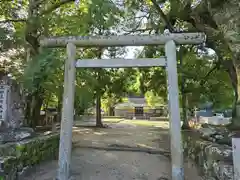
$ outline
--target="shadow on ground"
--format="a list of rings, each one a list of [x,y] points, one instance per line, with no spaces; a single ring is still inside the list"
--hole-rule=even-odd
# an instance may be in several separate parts
[[[169,145],[168,124],[166,121],[162,122],[137,121],[126,121],[124,120],[111,122],[108,118],[107,124],[110,127],[101,129],[91,127],[91,123],[76,122],[73,128],[73,139],[74,147],[72,153],[72,158],[71,173],[74,179],[79,180],[130,180],[134,179],[143,180],[162,180],[170,179],[171,170],[171,166],[169,158]],[[50,161],[42,164],[38,166],[24,179],[29,180],[51,180],[56,177],[57,161]],[[185,180],[200,180],[196,170],[191,163],[186,162],[185,167]]]

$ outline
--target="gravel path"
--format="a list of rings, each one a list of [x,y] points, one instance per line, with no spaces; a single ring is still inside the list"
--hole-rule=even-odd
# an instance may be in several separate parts
[[[169,151],[169,143],[168,130],[154,127],[145,127],[120,123],[118,124],[111,125],[112,128],[102,129],[98,129],[75,127],[73,129],[74,135],[73,139],[75,148],[73,149],[72,156],[72,171],[71,173],[74,179],[79,180],[163,180],[170,179],[171,169],[171,165],[169,159],[166,154],[163,156],[163,152]],[[56,177],[57,161],[50,161],[37,166],[30,174],[23,179],[28,180],[52,180]],[[185,162],[185,180],[200,180],[196,170],[190,162]],[[132,151],[138,149],[143,152]]]

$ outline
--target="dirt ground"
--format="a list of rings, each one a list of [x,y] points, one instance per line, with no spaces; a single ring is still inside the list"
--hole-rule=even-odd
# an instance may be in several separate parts
[[[72,152],[72,161],[71,174],[73,179],[80,180],[163,180],[171,180],[171,164],[169,158],[169,145],[168,124],[166,121],[158,122],[152,122],[140,120],[138,121],[113,121],[105,119],[105,123],[109,125],[109,128],[99,129],[94,128],[80,127],[82,125],[88,125],[95,122],[91,121],[85,122],[76,122],[75,126],[73,129],[73,136],[74,148]],[[27,180],[52,180],[56,177],[57,161],[46,162],[35,167],[36,168],[23,179]],[[190,161],[185,161],[185,180],[201,180],[195,167]]]

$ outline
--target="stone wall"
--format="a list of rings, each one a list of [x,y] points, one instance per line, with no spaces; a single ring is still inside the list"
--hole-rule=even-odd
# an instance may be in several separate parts
[[[28,169],[34,165],[38,164],[42,161],[56,158],[58,153],[59,141],[59,135],[57,132],[56,134],[52,134],[43,136],[36,137],[31,139],[25,140],[15,143],[9,143],[0,145],[0,180],[2,176],[3,178],[4,176],[4,180],[13,180],[22,179],[22,177],[27,170]]]
[[[191,159],[194,160],[200,171],[203,175],[205,178],[205,180],[233,180],[233,175],[232,154],[232,147],[225,144],[220,144],[213,142],[205,140],[202,138],[202,134],[198,132],[184,132],[183,135],[183,143],[185,156],[186,156]]]

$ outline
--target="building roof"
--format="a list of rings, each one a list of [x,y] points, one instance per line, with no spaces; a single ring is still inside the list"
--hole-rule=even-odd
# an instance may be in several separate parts
[[[144,97],[140,97],[133,96],[129,97],[128,98],[128,102],[120,103],[115,106],[115,108],[119,108],[130,107],[144,107],[148,106],[148,105],[145,98]]]
[[[141,106],[147,106],[147,103],[145,97],[141,98],[140,96],[140,98],[136,97],[130,97],[129,96],[128,101],[136,106],[140,105]]]
[[[118,109],[130,107],[134,107],[134,104],[133,104],[129,102],[125,102],[123,103],[119,103],[115,105],[115,108]]]

